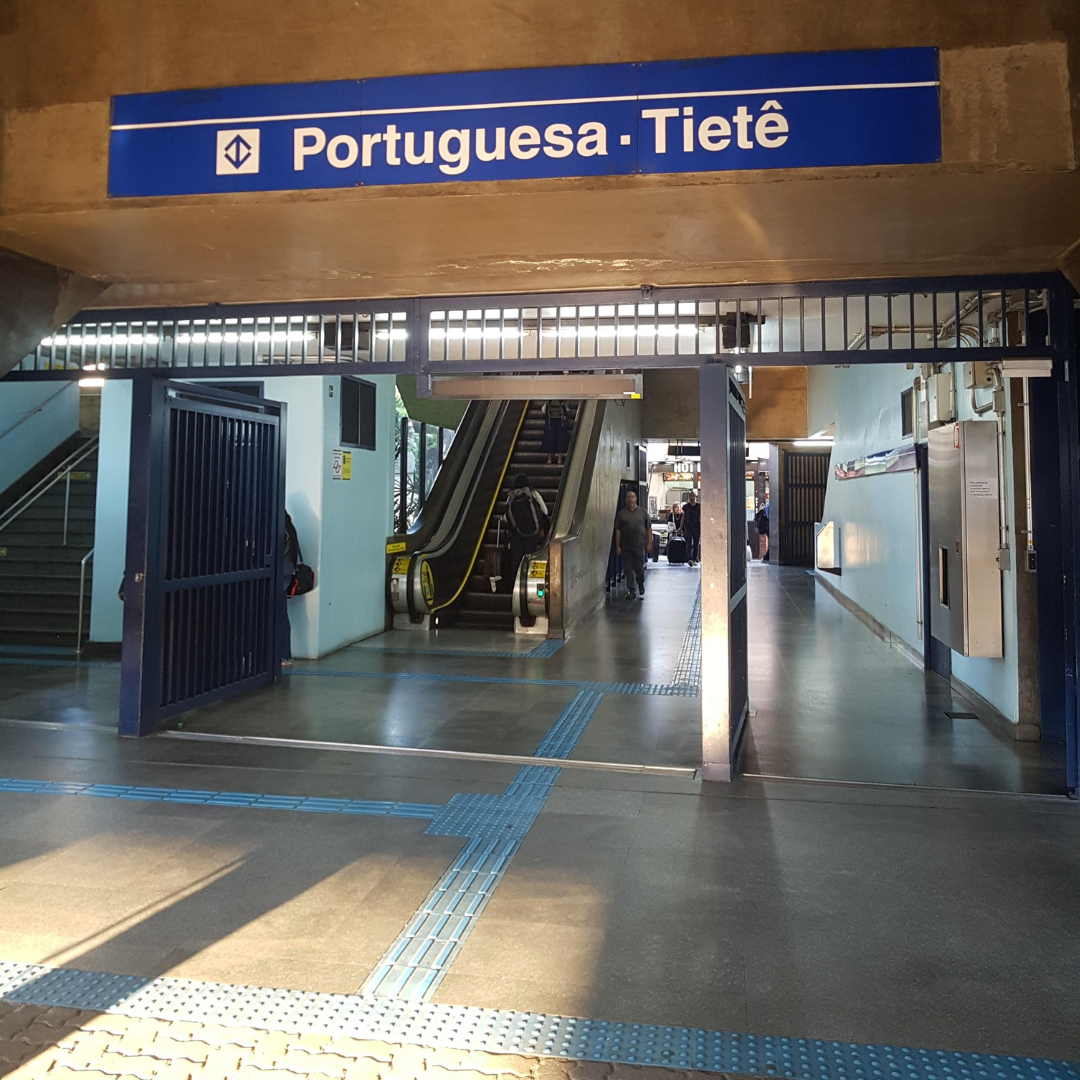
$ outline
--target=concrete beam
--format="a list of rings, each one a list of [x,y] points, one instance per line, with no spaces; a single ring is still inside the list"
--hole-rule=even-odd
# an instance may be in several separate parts
[[[101,294],[105,286],[94,279],[0,248],[0,379],[39,344],[41,340]]]

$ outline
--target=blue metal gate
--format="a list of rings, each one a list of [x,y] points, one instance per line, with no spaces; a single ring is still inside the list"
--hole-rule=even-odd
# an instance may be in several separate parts
[[[146,735],[177,713],[270,683],[281,671],[277,645],[284,524],[284,404],[141,375],[133,387],[132,441],[119,732],[123,735]]]

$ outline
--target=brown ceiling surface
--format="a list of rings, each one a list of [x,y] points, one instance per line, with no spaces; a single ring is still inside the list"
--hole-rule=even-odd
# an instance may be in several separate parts
[[[402,189],[354,189],[343,192],[163,200],[0,216],[0,245],[114,283],[102,301],[110,305],[511,292],[677,284],[756,282],[1052,269],[1080,231],[1080,176],[1073,172],[963,171],[929,167],[886,176],[842,170],[828,174],[650,177]]]

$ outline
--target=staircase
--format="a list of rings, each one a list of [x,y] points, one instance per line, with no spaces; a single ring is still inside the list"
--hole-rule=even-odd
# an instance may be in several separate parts
[[[513,477],[519,472],[528,476],[533,489],[539,492],[548,507],[549,515],[553,515],[564,471],[564,465],[546,463],[546,456],[541,450],[545,402],[530,402],[507,468],[503,484],[488,523],[482,544],[456,611],[456,625],[469,628],[512,630],[514,625],[510,593],[506,591],[492,593],[489,581],[483,574],[485,553],[497,550],[497,520],[506,510],[507,495],[511,488]],[[572,435],[579,404],[567,401],[568,427]],[[502,527],[503,546],[507,540],[506,525]],[[501,585],[505,590],[507,583],[502,581]]]
[[[97,477],[96,436],[80,435],[65,445],[69,458],[94,443],[94,450],[72,468],[67,510],[67,538],[64,544],[64,510],[68,486],[63,475],[8,525],[0,530],[0,645],[76,648],[81,559],[93,548]],[[58,471],[54,455],[49,457],[0,497],[0,524],[15,499]],[[88,632],[92,561],[87,564],[84,594],[83,634]]]

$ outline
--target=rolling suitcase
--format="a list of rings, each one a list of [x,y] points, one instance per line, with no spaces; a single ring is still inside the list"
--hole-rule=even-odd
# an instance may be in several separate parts
[[[687,549],[685,537],[678,535],[673,535],[668,538],[667,551],[667,557],[670,565],[686,564],[687,559]]]

